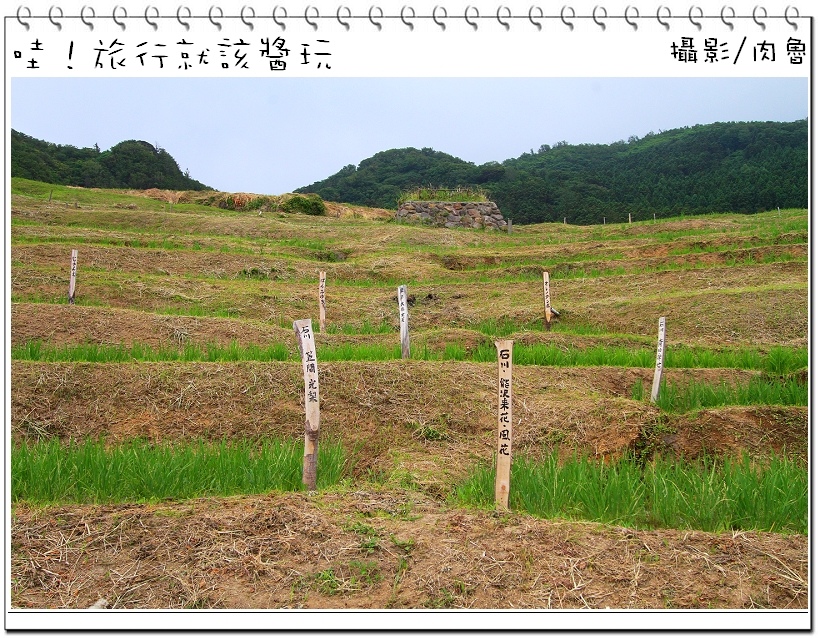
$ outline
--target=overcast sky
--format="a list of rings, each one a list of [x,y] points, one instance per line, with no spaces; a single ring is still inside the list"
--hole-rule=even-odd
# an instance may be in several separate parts
[[[808,117],[807,79],[765,78],[684,78],[516,79],[512,78],[394,79],[343,78],[335,79],[62,79],[12,79],[11,124],[15,130],[52,143],[107,149],[125,139],[145,140],[166,149],[193,178],[221,191],[281,194],[328,177],[344,167],[391,148],[430,147],[478,164],[508,159],[562,140],[570,143],[608,143],[663,130],[722,121],[792,121]]]

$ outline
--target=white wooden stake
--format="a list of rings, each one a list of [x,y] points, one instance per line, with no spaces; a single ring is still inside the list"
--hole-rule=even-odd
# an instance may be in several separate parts
[[[316,351],[311,319],[295,320],[293,324],[302,358],[302,364],[305,388],[305,438],[302,482],[306,485],[308,490],[312,491],[316,489],[318,442],[320,427],[319,386]]]
[[[628,217],[629,224],[633,222],[632,221],[631,212],[630,214],[629,212]]]
[[[543,275],[544,305],[545,315],[545,328],[549,331],[551,330],[552,312],[551,307],[550,284],[550,276],[548,272],[544,270]]]
[[[74,305],[75,300],[76,275],[77,271],[78,249],[72,249],[71,254],[70,279],[68,297],[69,304]]]
[[[495,501],[498,508],[508,509],[510,481],[512,434],[512,360],[513,340],[497,340],[495,344],[498,356],[498,433],[495,490]]]
[[[320,321],[319,325],[321,334],[326,331],[326,301],[325,297],[326,277],[326,272],[320,270],[319,275],[319,317]]]
[[[398,289],[399,316],[400,324],[401,355],[402,359],[410,359],[409,325],[409,317],[407,297],[407,289],[406,285],[401,285]]]
[[[663,315],[659,320],[657,351],[656,363],[651,396],[651,402],[656,402],[658,398],[663,370],[663,364],[665,347],[666,325],[666,319]]]
[[[507,221],[507,230],[508,234],[512,234],[512,220],[510,217]]]

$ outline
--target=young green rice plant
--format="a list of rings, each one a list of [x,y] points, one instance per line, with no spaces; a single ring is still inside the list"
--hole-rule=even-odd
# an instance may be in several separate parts
[[[672,412],[686,412],[698,409],[731,405],[791,405],[806,406],[808,399],[808,385],[796,379],[783,379],[760,376],[747,382],[734,385],[723,383],[715,385],[694,381],[682,385],[662,381],[656,403],[661,409]]]
[[[714,532],[736,529],[807,533],[808,476],[805,464],[775,455],[763,461],[752,461],[746,455],[741,459],[712,459],[655,458],[643,467],[636,458],[628,456],[614,462],[594,460],[575,455],[561,463],[555,450],[537,462],[522,457],[515,459],[512,465],[510,507],[539,517],[588,520],[631,527],[697,529]],[[452,500],[461,505],[492,507],[494,500],[494,470],[486,464],[473,469],[468,478],[454,488]]]
[[[721,461],[706,457],[681,464],[676,459],[658,458],[646,468],[645,478],[648,494],[648,512],[655,525],[664,527],[685,528],[695,527],[707,531],[719,531],[729,529],[755,529],[768,531],[805,533],[807,528],[808,479],[805,465],[776,454],[764,462],[754,461],[745,453],[741,459],[728,458]]]
[[[303,489],[301,482],[303,448],[300,441],[266,439],[260,442],[240,441],[163,443],[155,444],[140,440],[114,446],[106,446],[103,440],[72,441],[64,445],[54,438],[34,443],[21,442],[12,449],[12,500],[46,503],[63,502],[107,502],[189,498],[261,493],[273,490],[294,491]],[[319,446],[318,487],[323,489],[340,482],[345,468],[345,453],[340,442],[326,441]]]
[[[745,454],[741,460],[728,460],[725,467],[727,491],[727,498],[731,505],[732,520],[731,527],[738,528],[752,527],[772,532],[807,529],[808,476],[805,467],[784,457],[774,456],[763,467],[754,462]]]
[[[328,324],[326,333],[331,334],[356,335],[365,335],[386,334],[394,331],[394,329],[388,322],[384,321],[376,325],[371,324],[367,318],[361,325],[353,324],[346,324],[340,325]]]
[[[165,347],[153,348],[145,344],[135,343],[130,346],[102,344],[69,344],[61,346],[44,345],[38,340],[12,346],[12,359],[33,361],[66,362],[118,363],[138,361],[179,361],[192,362],[209,361],[213,362],[234,361],[285,361],[295,358],[284,344],[273,344],[263,347],[256,345],[242,346],[234,341],[228,345],[210,344],[203,346],[187,342],[180,347]]]
[[[488,336],[495,337],[505,337],[515,332],[522,330],[524,328],[508,318],[495,319],[494,317],[480,321],[474,328],[474,329]]]
[[[339,345],[326,345],[319,348],[317,354],[319,361],[383,361],[401,358],[401,349],[399,344],[391,346],[376,344],[341,344]],[[417,349],[415,349],[415,355],[417,355]]]
[[[468,359],[465,348],[461,345],[454,343],[446,343],[441,357],[443,360],[450,361],[464,361]]]
[[[804,367],[808,366],[808,358],[806,348],[798,349],[797,350],[783,347],[773,347],[766,356],[764,368],[769,373],[782,376]]]
[[[266,346],[211,343],[202,345],[188,342],[179,346],[154,348],[146,344],[134,343],[129,346],[104,344],[70,344],[56,346],[33,340],[11,346],[12,359],[29,361],[118,363],[136,361],[208,361],[212,362],[239,361],[287,361],[296,359],[293,344],[275,343]],[[666,368],[737,368],[761,370],[773,375],[783,376],[806,367],[808,363],[806,348],[790,348],[776,347],[766,355],[749,349],[717,351],[687,348],[667,349]],[[565,366],[615,366],[651,368],[655,361],[655,352],[648,347],[595,346],[589,348],[559,347],[545,342],[515,346],[513,356],[516,365]],[[386,361],[400,358],[400,345],[368,344],[325,344],[319,348],[319,361]],[[443,360],[485,362],[496,362],[496,349],[488,339],[467,353],[465,347],[457,343],[447,343],[442,350],[430,350],[425,342],[413,349],[411,358],[422,360]],[[783,396],[791,396],[798,388],[793,386]],[[385,330],[380,327],[376,327],[377,334]]]
[[[728,510],[723,473],[715,460],[700,460],[693,463],[679,463],[664,459],[658,459],[648,466],[645,477],[649,502],[647,506],[652,523],[656,526],[681,529],[697,528],[709,531],[728,529],[730,520]]]

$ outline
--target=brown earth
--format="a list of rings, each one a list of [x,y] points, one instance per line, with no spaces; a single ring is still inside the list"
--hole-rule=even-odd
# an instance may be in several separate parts
[[[280,494],[139,505],[62,506],[37,509],[18,504],[12,515],[12,605],[24,608],[85,608],[102,599],[113,609],[185,608],[414,609],[458,608],[463,609],[697,609],[802,609],[808,606],[807,537],[761,533],[710,533],[680,530],[645,531],[587,523],[541,520],[517,514],[450,508],[412,491],[358,491],[309,494]]]

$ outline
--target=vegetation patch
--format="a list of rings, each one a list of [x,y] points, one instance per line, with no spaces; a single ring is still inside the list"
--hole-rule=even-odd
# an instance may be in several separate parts
[[[669,412],[690,412],[698,409],[733,405],[783,405],[804,406],[808,404],[809,385],[796,378],[778,378],[762,377],[750,380],[748,383],[731,385],[723,382],[717,385],[692,381],[681,384],[669,383],[662,381],[656,402],[659,407]],[[639,391],[635,387],[634,394]]]
[[[228,344],[186,342],[177,347],[154,347],[136,342],[130,346],[89,343],[57,346],[37,340],[30,340],[11,347],[11,359],[24,361],[121,363],[131,361],[233,361],[284,361],[297,359],[292,345],[273,343],[266,346],[251,344],[243,345],[234,341]],[[752,349],[719,350],[681,348],[668,348],[664,367],[684,369],[694,368],[759,370],[770,374],[768,379],[732,396],[774,396],[763,391],[763,386],[788,388],[781,396],[796,397],[804,384],[797,373],[807,367],[807,353],[805,348],[776,347],[765,353]],[[655,362],[655,351],[645,348],[600,345],[583,348],[542,344],[518,344],[513,349],[513,364],[561,367],[578,367],[601,366],[651,368]],[[318,349],[319,361],[388,361],[402,358],[400,344],[343,343],[339,344],[321,344]],[[440,348],[431,348],[424,342],[412,351],[412,359],[428,361],[467,361],[490,364],[496,360],[496,348],[492,343],[482,342],[471,348],[449,341]],[[394,330],[387,324],[373,326],[366,324],[358,331],[350,326],[328,331],[331,334],[385,334]],[[680,394],[679,388],[669,388],[668,393]],[[717,396],[728,396],[722,389]],[[687,394],[698,391],[691,386]],[[286,322],[281,327],[289,328]],[[192,312],[190,316],[201,316]]]
[[[326,215],[326,205],[319,195],[312,194],[306,195],[294,195],[284,201],[281,205],[281,209],[286,212],[293,213],[301,213],[309,215]]]
[[[244,440],[225,440],[218,443],[152,443],[142,439],[108,447],[102,439],[70,442],[64,445],[54,438],[32,443],[24,441],[14,447],[11,454],[11,500],[39,503],[101,503],[187,499],[199,497],[303,490],[302,477],[303,445],[297,440],[266,439],[259,442]],[[322,441],[319,450],[318,488],[324,489],[340,482],[345,470],[345,452],[340,442]]]
[[[797,533],[807,533],[808,476],[806,465],[783,457],[772,456],[763,464],[748,457],[719,459],[704,457],[694,460],[659,457],[644,465],[632,456],[614,462],[596,461],[579,455],[561,463],[554,452],[537,463],[522,457],[514,459],[511,474],[510,508],[540,517],[595,521],[635,528],[669,528],[711,531],[738,530],[758,530]],[[458,504],[491,508],[494,502],[494,470],[486,465],[475,469],[469,478],[456,487],[453,499]]]
[[[451,188],[424,186],[410,189],[402,192],[398,198],[397,202],[398,206],[409,201],[429,201],[452,202],[489,202],[489,196],[487,191],[479,187],[470,187],[464,186]]]

